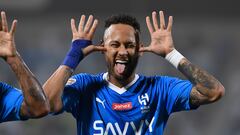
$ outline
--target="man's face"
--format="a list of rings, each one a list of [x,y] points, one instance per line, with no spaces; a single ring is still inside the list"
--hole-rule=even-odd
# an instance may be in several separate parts
[[[106,30],[104,36],[104,45],[107,50],[105,53],[105,57],[107,64],[108,68],[108,72],[110,76],[115,78],[118,80],[126,79],[133,75],[138,61],[139,55],[139,44],[136,43],[135,32],[134,28],[132,26],[124,24],[113,24],[107,29]]]

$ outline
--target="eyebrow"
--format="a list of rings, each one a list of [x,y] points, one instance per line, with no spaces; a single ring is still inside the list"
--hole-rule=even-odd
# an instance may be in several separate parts
[[[136,42],[131,41],[127,41],[123,43],[125,43],[130,44],[128,43],[132,43],[136,44]],[[116,42],[119,43],[119,41],[117,40],[113,40],[108,43]]]
[[[113,40],[108,43],[114,43],[112,42],[117,43],[115,42],[119,43],[119,41],[115,40]]]
[[[131,43],[136,44],[136,42],[129,41],[125,42],[128,44]]]

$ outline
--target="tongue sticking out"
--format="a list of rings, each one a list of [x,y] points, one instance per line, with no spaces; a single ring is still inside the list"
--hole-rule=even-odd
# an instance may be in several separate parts
[[[126,65],[124,64],[117,63],[115,66],[116,66],[117,73],[122,74],[123,74],[123,73],[125,70]]]

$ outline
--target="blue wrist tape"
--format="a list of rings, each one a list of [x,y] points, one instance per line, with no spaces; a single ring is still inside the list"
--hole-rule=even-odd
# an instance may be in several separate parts
[[[71,47],[66,56],[63,62],[62,61],[62,65],[65,65],[73,69],[75,69],[79,63],[84,57],[82,50],[82,48],[84,48],[91,44],[92,44],[90,40],[75,40],[74,42],[73,40]]]

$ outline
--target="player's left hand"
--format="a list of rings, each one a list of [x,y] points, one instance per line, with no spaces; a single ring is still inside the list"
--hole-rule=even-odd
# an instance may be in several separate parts
[[[151,38],[151,42],[149,46],[140,48],[140,52],[151,52],[161,56],[164,57],[170,52],[174,49],[174,47],[171,30],[172,30],[173,18],[172,16],[169,16],[169,18],[167,26],[165,24],[164,14],[163,11],[161,11],[159,12],[160,18],[160,27],[157,20],[157,14],[154,10],[154,12],[152,12],[152,16],[153,26],[151,23],[150,18],[148,15],[146,18],[146,22],[148,29],[150,33]]]
[[[3,11],[1,12],[0,29],[0,57],[2,57],[4,59],[8,58],[6,57],[11,57],[16,55],[16,49],[14,39],[14,35],[16,30],[17,20],[14,20],[11,27],[10,31],[8,30],[8,26],[6,17],[6,13]]]

